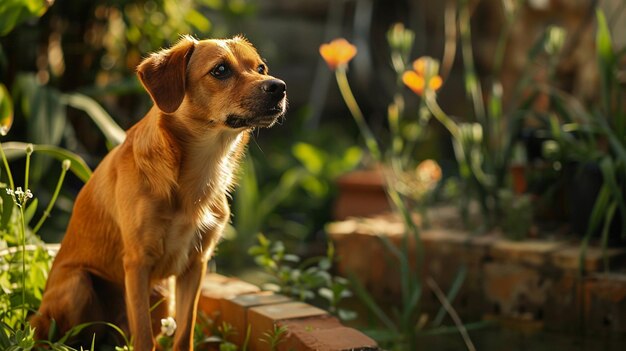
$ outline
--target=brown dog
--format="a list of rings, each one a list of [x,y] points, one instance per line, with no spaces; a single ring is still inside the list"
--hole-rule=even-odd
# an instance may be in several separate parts
[[[138,66],[138,76],[156,104],[127,134],[126,140],[107,155],[77,197],[67,232],[51,270],[40,309],[31,321],[40,339],[46,336],[53,318],[61,334],[79,323],[104,320],[128,325],[135,351],[153,350],[154,346],[150,310],[154,286],[165,278],[176,275],[176,320],[178,325],[174,340],[174,350],[191,350],[200,284],[206,265],[230,215],[226,195],[233,185],[233,177],[252,128],[270,127],[284,114],[286,107],[286,87],[284,82],[268,75],[266,66],[251,44],[241,37],[225,40],[196,40],[185,36],[173,47],[153,54]]]

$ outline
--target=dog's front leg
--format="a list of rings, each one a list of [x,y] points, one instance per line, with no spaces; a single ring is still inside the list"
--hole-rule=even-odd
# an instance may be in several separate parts
[[[193,330],[196,318],[196,313],[200,291],[200,286],[201,280],[206,271],[206,261],[198,256],[198,258],[193,260],[190,264],[187,270],[176,278],[176,313],[177,327],[174,344],[174,351],[187,351],[192,350],[193,340]]]
[[[132,340],[134,351],[145,351],[154,350],[154,345],[151,325],[149,299],[150,295],[149,276],[150,268],[143,262],[125,259],[124,263],[125,275],[125,284],[126,306]]]

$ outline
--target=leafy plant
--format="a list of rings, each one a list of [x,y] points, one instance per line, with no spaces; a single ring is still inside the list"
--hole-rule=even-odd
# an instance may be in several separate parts
[[[208,316],[200,311],[195,325],[194,342],[194,349],[199,349],[207,345],[218,345],[219,351],[247,351],[250,337],[251,329],[250,325],[248,326],[243,345],[240,347],[232,342],[232,337],[239,332],[229,322],[223,322],[220,324],[216,324],[215,319]],[[172,337],[160,336],[159,343],[163,350],[170,350],[172,346]]]
[[[41,226],[49,214],[53,204],[49,204],[43,216],[32,231],[28,227],[29,222],[33,219],[38,202],[34,197],[29,187],[29,169],[31,155],[35,149],[29,143],[26,147],[26,166],[24,183],[25,191],[20,187],[15,187],[9,166],[3,149],[0,144],[0,151],[9,185],[4,184],[5,193],[2,197],[2,213],[0,217],[0,266],[4,266],[0,273],[0,311],[0,345],[5,349],[24,349],[29,350],[35,347],[34,332],[26,320],[29,311],[36,310],[40,304],[51,261],[51,257],[35,233]],[[70,167],[71,161],[65,159],[53,200],[55,200],[67,171]]]
[[[412,214],[410,193],[401,191],[402,187],[398,186],[407,167],[416,163],[412,158],[412,152],[416,145],[417,139],[404,139],[400,125],[400,116],[404,115],[404,101],[399,93],[388,108],[388,117],[391,147],[384,151],[365,120],[364,116],[351,90],[346,73],[348,63],[356,53],[356,47],[341,38],[320,46],[320,53],[334,72],[340,92],[364,140],[368,152],[374,161],[385,164],[388,168],[386,189],[390,202],[403,221],[405,230],[399,245],[395,245],[384,235],[379,236],[382,243],[393,258],[399,270],[401,289],[400,300],[392,314],[386,312],[356,278],[352,279],[356,294],[369,310],[382,325],[382,329],[373,330],[368,332],[380,341],[399,349],[415,349],[417,345],[417,333],[426,326],[420,314],[420,304],[423,288],[420,272],[423,258],[423,249],[420,238],[420,230]],[[403,82],[419,95],[435,94],[442,84],[442,79],[438,74],[438,64],[428,59],[417,60],[413,65],[414,71],[404,72],[414,37],[411,31],[397,24],[388,33],[388,40],[391,46],[391,59],[399,82]],[[441,171],[435,161],[425,163],[424,168],[437,171],[421,180],[427,189],[438,182],[441,176]],[[449,294],[450,301],[454,298],[465,277],[464,270],[462,266]],[[423,113],[420,118],[424,126],[428,119]],[[418,201],[423,196],[417,196]]]
[[[337,153],[331,153],[306,142],[299,142],[291,146],[293,157],[284,157],[277,162],[281,164],[274,169],[270,169],[265,157],[254,158],[247,154],[239,174],[238,186],[235,190],[232,205],[234,214],[231,231],[226,235],[226,239],[220,246],[217,258],[223,253],[229,257],[237,254],[237,250],[250,247],[258,234],[277,228],[284,234],[285,228],[289,228],[289,237],[302,240],[310,233],[313,220],[308,219],[304,224],[295,219],[291,220],[288,216],[296,216],[303,213],[310,217],[317,212],[322,211],[332,194],[332,183],[339,176],[357,165],[361,157],[361,150],[357,147],[337,148]],[[309,201],[301,202],[302,196],[309,196]],[[224,262],[232,265],[234,262]],[[244,262],[235,262],[240,265]],[[240,268],[236,266],[228,268]]]
[[[533,64],[545,65],[549,80],[554,78],[557,60],[563,46],[565,33],[560,27],[549,27],[541,38],[537,40],[526,56],[527,62],[516,84],[509,93],[512,97],[505,106],[503,87],[500,78],[508,37],[519,6],[510,6],[504,3],[505,23],[497,42],[493,60],[493,69],[485,80],[478,76],[474,59],[470,21],[470,1],[463,0],[458,2],[457,21],[447,21],[446,25],[459,30],[466,95],[472,107],[472,115],[460,121],[447,114],[438,104],[436,92],[432,89],[426,89],[421,96],[431,115],[447,129],[451,136],[462,186],[461,212],[467,224],[469,203],[474,200],[480,205],[483,222],[483,231],[502,224],[501,220],[506,200],[500,197],[511,187],[507,177],[512,160],[517,138],[525,118],[535,115],[531,105],[541,93],[529,78],[532,74]],[[426,58],[432,71],[431,76],[439,73],[439,62],[431,58]],[[456,38],[445,43],[451,48],[445,51],[455,53]],[[452,63],[454,58],[443,57],[444,63]],[[443,67],[443,71],[448,72],[450,67]]]
[[[283,326],[279,327],[276,325],[274,325],[273,330],[265,332],[261,340],[269,345],[271,351],[276,351],[279,344],[285,341],[284,337],[288,330],[287,326]]]
[[[613,238],[626,240],[626,105],[623,100],[626,87],[619,77],[624,72],[619,62],[626,56],[626,50],[614,48],[609,28],[603,12],[599,8],[596,12],[597,25],[596,42],[598,65],[598,72],[600,79],[599,102],[590,106],[565,92],[552,87],[545,87],[554,106],[546,127],[556,142],[556,158],[563,164],[577,164],[581,173],[590,166],[598,169],[601,176],[601,184],[590,213],[582,245],[581,266],[588,246],[593,235],[599,231],[602,248],[606,250],[610,235],[615,234]],[[605,269],[610,269],[606,258]]]
[[[46,11],[51,4],[51,1],[41,0],[10,0],[3,2],[0,6],[0,36],[4,36],[13,30],[15,26],[28,19],[41,17]]]
[[[248,253],[254,257],[256,263],[273,278],[274,283],[267,284],[264,288],[297,298],[302,301],[313,300],[318,296],[326,300],[329,312],[335,314],[345,321],[356,317],[355,312],[338,307],[340,303],[344,298],[352,296],[346,279],[336,276],[332,276],[330,272],[334,258],[334,246],[330,243],[325,257],[312,257],[303,261],[299,256],[287,252],[284,245],[281,241],[271,241],[261,234],[257,235],[258,245],[251,247]]]

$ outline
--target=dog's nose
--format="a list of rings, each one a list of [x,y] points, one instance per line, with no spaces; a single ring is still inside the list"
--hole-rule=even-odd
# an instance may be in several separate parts
[[[270,94],[274,97],[281,97],[286,94],[285,93],[286,89],[286,85],[284,81],[277,79],[269,79],[271,80],[264,81],[261,87],[264,92]]]

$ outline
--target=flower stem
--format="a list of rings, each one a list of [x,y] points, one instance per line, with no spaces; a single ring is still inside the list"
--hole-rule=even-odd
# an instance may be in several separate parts
[[[345,65],[339,67],[335,70],[335,74],[338,85],[343,98],[355,121],[359,129],[365,140],[366,145],[373,158],[377,161],[382,161],[379,146],[372,132],[365,122],[364,117],[352,92],[346,75]]]
[[[24,186],[25,187],[24,191],[25,191],[29,189],[29,177],[30,163],[32,151],[32,146],[30,143],[27,147],[26,152],[25,175],[25,179]]]
[[[22,323],[25,327],[26,323],[27,310],[26,305],[26,297],[25,293],[26,289],[26,266],[25,262],[26,258],[26,242],[25,227],[24,210],[23,206],[19,206],[20,212],[21,225],[20,229],[21,237],[22,255],[21,259],[22,265],[22,287],[21,291],[22,305]]]
[[[433,115],[450,133],[454,139],[460,142],[461,137],[459,128],[455,121],[451,118],[441,109],[436,100],[434,92],[426,90],[425,95],[425,101],[427,106]]]
[[[9,185],[10,189],[15,189],[14,184],[12,176],[5,153],[0,143],[0,152],[7,175],[9,181]]]
[[[62,166],[62,170],[52,197],[42,216],[36,225],[33,229],[33,233],[36,234],[45,221],[50,215],[52,209],[56,201],[62,185],[64,181],[65,176],[67,172],[67,168],[63,167]]]

